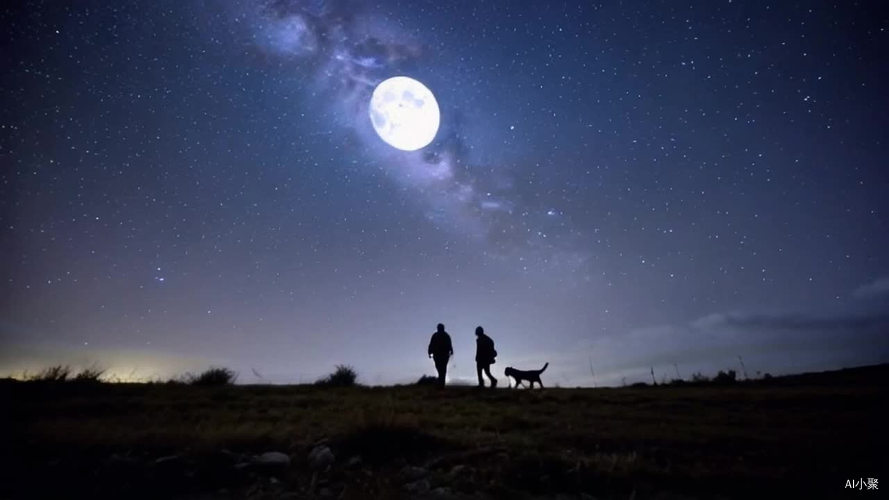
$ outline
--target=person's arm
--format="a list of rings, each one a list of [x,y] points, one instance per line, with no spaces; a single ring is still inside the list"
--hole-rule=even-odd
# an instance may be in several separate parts
[[[449,353],[449,357],[453,355],[453,351],[452,342],[449,336],[447,339],[447,345]]]
[[[433,351],[434,334],[432,338],[430,341],[427,352],[429,357],[432,357]]]

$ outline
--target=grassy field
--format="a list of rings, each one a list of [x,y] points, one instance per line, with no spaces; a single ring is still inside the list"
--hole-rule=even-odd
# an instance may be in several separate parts
[[[387,387],[245,386],[199,387],[180,384],[127,384],[0,382],[2,413],[0,497],[274,498],[745,498],[778,495],[838,498],[869,492],[843,490],[846,479],[886,477],[888,365],[728,385],[674,386],[600,389],[482,390],[466,387]],[[251,457],[271,450],[288,455],[290,464],[262,464]],[[328,447],[334,461],[309,459],[310,452]]]

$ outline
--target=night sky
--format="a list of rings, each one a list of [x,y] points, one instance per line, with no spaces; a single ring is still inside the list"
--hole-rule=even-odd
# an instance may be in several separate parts
[[[474,380],[475,326],[482,325],[498,346],[497,376],[507,365],[529,370],[550,362],[544,381],[551,385],[611,385],[666,378],[731,369],[775,374],[889,362],[889,106],[887,100],[889,17],[881,2],[541,2],[104,1],[16,3],[2,7],[2,105],[0,109],[0,375],[21,375],[53,364],[98,365],[119,379],[150,380],[217,365],[234,368],[243,382],[311,382],[344,363],[355,367],[363,384],[405,383],[435,372],[425,350],[437,323],[444,322],[455,347],[450,380]],[[432,90],[441,110],[441,126],[432,144],[413,153],[394,149],[376,135],[367,111],[376,84],[398,74],[415,78]]]

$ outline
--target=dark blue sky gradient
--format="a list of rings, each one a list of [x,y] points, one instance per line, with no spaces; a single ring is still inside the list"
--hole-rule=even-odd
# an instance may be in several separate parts
[[[887,14],[879,2],[646,2],[642,3],[468,2],[98,2],[19,2],[0,11],[3,29],[0,200],[0,372],[18,374],[54,363],[99,364],[121,378],[150,379],[216,364],[237,368],[243,381],[313,381],[341,363],[354,365],[365,383],[408,382],[434,370],[424,351],[437,322],[445,323],[454,340],[453,379],[473,378],[474,327],[481,324],[497,343],[499,367],[533,368],[550,361],[550,381],[565,385],[616,384],[645,379],[652,365],[659,378],[735,367],[740,354],[750,371],[779,373],[889,361],[889,232],[887,228]],[[410,154],[391,148],[375,135],[366,112],[374,85],[397,74],[416,78],[433,90],[442,111],[441,128],[433,144]]]

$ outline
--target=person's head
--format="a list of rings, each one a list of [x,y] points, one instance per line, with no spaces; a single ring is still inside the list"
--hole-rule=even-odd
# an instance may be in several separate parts
[[[440,332],[444,332],[445,326],[441,323],[440,322],[437,326],[437,331]]]
[[[478,326],[475,330],[475,335],[478,336],[482,335],[484,332],[483,328],[480,326]]]

